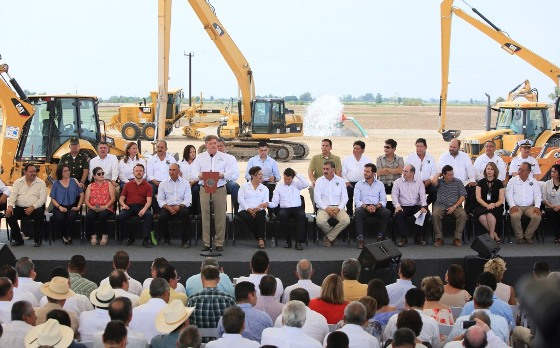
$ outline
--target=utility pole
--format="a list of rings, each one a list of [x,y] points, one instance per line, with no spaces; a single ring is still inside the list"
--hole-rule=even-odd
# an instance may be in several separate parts
[[[192,68],[191,70],[192,64],[192,57],[194,57],[194,53],[193,52],[189,52],[187,55],[186,51],[184,54],[187,58],[188,56],[189,64],[189,70],[188,74],[189,88],[188,92],[189,98],[189,106],[192,106],[192,93],[191,95],[192,87]]]

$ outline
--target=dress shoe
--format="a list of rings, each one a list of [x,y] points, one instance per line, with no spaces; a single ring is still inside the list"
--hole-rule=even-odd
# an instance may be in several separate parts
[[[329,240],[327,236],[325,236],[324,239],[324,244],[323,242],[324,247],[332,247],[333,243]]]
[[[416,245],[425,246],[426,244],[426,242],[420,237],[416,237],[415,239],[415,243]]]
[[[183,246],[181,247],[186,249],[189,248],[189,243],[187,242],[182,242],[181,246]]]
[[[521,238],[522,239],[516,239],[516,243],[518,244],[522,244],[525,243],[525,240]]]
[[[284,243],[284,248],[291,248],[292,246],[292,242],[290,241],[286,241],[285,245]]]
[[[298,250],[303,250],[303,248],[301,244],[302,243],[298,241],[298,242],[295,243],[295,249]]]
[[[218,252],[223,252],[223,247],[221,246],[215,246],[215,250]]]
[[[408,244],[408,240],[406,238],[402,238],[397,245],[399,247],[403,247],[407,245]]]
[[[438,247],[443,245],[444,244],[444,240],[441,238],[437,238],[433,244],[433,246]]]
[[[365,244],[365,242],[362,238],[361,240],[358,240],[357,244],[357,248],[359,249],[363,249]]]
[[[200,250],[204,252],[209,251],[211,250],[209,246],[205,246]]]
[[[533,242],[532,238],[525,238],[526,243],[529,244],[533,244]]]
[[[462,247],[463,244],[460,239],[456,239],[456,237],[453,241],[453,245],[457,247]]]
[[[12,241],[10,245],[13,247],[22,246],[24,245],[24,241],[22,240],[18,241]]]
[[[338,243],[338,238],[336,238],[331,242],[333,246],[336,246]]]
[[[149,240],[145,240],[142,242],[142,246],[146,248],[152,248],[153,246],[153,245]]]
[[[128,239],[125,243],[125,245],[129,246],[134,244],[135,240],[133,239]]]
[[[42,243],[41,241],[36,242],[38,241],[34,242],[33,247],[41,247]]]

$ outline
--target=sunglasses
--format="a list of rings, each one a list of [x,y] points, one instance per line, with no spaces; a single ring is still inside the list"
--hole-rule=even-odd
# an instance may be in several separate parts
[[[104,176],[105,173],[103,172],[97,172],[97,174],[95,175],[100,176]]]
[[[390,146],[384,146],[385,149],[389,149],[392,147]]]

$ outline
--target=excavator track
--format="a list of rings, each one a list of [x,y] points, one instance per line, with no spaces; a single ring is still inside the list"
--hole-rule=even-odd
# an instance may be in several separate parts
[[[269,148],[269,155],[277,161],[280,162],[288,162],[293,159],[304,159],[309,153],[309,148],[304,143],[288,142],[280,140],[270,140],[267,141]],[[246,161],[257,154],[257,147],[258,141],[250,140],[238,140],[236,141],[226,141],[226,152],[229,154],[234,156],[238,161]],[[205,145],[201,145],[198,150],[198,154],[206,150]]]

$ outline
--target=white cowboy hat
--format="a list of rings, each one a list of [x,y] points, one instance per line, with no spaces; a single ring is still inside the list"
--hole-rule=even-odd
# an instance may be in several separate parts
[[[102,286],[95,290],[90,293],[90,301],[94,306],[102,308],[108,308],[110,303],[115,297],[115,293],[109,283],[104,283]]]
[[[158,331],[162,333],[170,333],[178,327],[187,320],[194,311],[196,307],[185,307],[181,300],[175,299],[169,303],[157,314],[155,322],[155,326]]]
[[[24,343],[26,348],[33,348],[43,346],[47,346],[55,348],[67,348],[73,340],[74,336],[73,330],[69,327],[62,325],[60,325],[58,321],[54,319],[50,319],[43,324],[34,327],[29,331],[25,337]]]
[[[74,291],[70,290],[69,283],[68,279],[63,277],[56,276],[51,279],[51,281],[46,283],[41,286],[41,292],[46,296],[55,299],[59,300],[66,299],[75,295]]]

